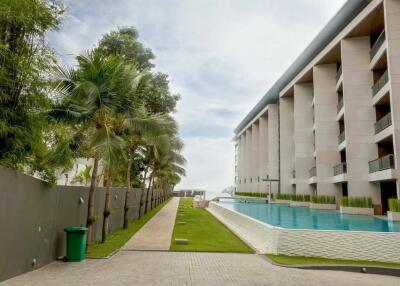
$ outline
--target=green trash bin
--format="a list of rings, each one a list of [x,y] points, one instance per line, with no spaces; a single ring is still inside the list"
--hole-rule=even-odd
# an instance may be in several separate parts
[[[81,261],[85,259],[86,245],[86,233],[88,229],[85,227],[76,227],[73,226],[64,228],[67,236],[67,255],[65,260],[69,262],[77,262]]]

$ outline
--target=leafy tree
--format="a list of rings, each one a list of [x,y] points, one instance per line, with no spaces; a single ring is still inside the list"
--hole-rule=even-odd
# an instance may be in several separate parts
[[[137,67],[140,71],[149,70],[155,66],[150,61],[154,59],[154,55],[150,49],[144,47],[142,43],[138,39],[138,33],[135,27],[123,27],[104,35],[100,41],[98,47],[101,52],[105,55],[117,55],[121,57],[126,61],[129,61],[137,65]],[[142,103],[150,113],[169,113],[175,111],[176,104],[180,97],[178,94],[171,94],[169,87],[169,82],[168,75],[159,72],[149,74],[146,89],[141,95],[140,99]]]
[[[112,55],[117,55],[121,57],[126,61],[130,61],[136,63],[137,67],[140,71],[149,70],[154,67],[154,64],[150,61],[154,59],[154,55],[150,49],[144,47],[142,43],[138,41],[139,34],[136,28],[132,27],[122,27],[103,36],[99,43],[99,48],[102,53],[107,56]]]
[[[161,73],[152,74],[146,89],[143,94],[142,101],[148,111],[152,113],[170,113],[175,111],[176,105],[180,98],[180,94],[171,94],[169,86],[169,82],[168,75]]]
[[[39,111],[50,104],[48,96],[49,90],[48,76],[45,71],[50,70],[54,63],[53,53],[45,41],[45,36],[48,31],[57,28],[60,22],[63,11],[63,6],[54,1],[48,0],[1,0],[0,5],[0,133],[0,163],[8,167],[33,173],[37,173],[49,181],[54,182],[54,166],[49,165],[47,159],[48,146],[45,141],[44,132],[48,122]]]

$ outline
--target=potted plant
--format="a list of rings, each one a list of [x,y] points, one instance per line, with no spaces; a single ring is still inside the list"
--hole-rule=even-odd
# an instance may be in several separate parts
[[[293,193],[290,197],[291,201],[290,202],[290,206],[299,207],[309,207],[310,203],[310,195],[294,194]]]
[[[311,201],[310,208],[315,209],[335,210],[336,210],[336,200],[335,196],[327,196],[321,195],[311,196]]]
[[[388,220],[393,221],[400,221],[400,200],[398,199],[390,199],[388,200],[389,206],[389,210],[387,213]]]
[[[343,197],[341,200],[340,212],[342,213],[351,214],[372,215],[374,215],[374,209],[372,203],[372,199],[369,197]]]

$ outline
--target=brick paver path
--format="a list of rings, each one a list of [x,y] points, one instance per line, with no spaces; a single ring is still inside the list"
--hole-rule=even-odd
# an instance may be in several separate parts
[[[122,249],[125,250],[169,250],[173,230],[175,222],[176,215],[179,203],[179,197],[173,197],[161,210],[138,231],[126,244]]]
[[[333,271],[306,270],[283,268],[272,265],[258,255],[252,254],[195,253],[187,253],[157,251],[121,251],[107,260],[97,259],[87,260],[81,263],[70,263],[54,262],[40,269],[14,278],[1,283],[0,286],[45,286],[56,285],[60,286],[73,285],[119,286],[136,285],[172,285],[176,286],[183,285],[197,285],[201,286],[216,285],[220,286],[241,285],[247,286],[256,285],[269,285],[298,286],[305,285],[309,286],[318,285],[328,286],[333,285],[370,286],[396,286],[400,285],[400,278],[385,276],[356,273]]]

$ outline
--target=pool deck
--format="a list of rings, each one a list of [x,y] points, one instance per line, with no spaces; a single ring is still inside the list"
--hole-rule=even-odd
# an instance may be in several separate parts
[[[298,286],[302,285],[315,286],[332,286],[337,285],[370,286],[382,285],[389,286],[400,286],[400,278],[388,276],[325,270],[309,270],[286,268],[273,265],[258,255],[252,254],[211,253],[175,252],[153,251],[121,251],[108,259],[90,259],[80,263],[72,263],[54,262],[38,270],[4,281],[0,286],[48,286],[57,285],[61,286],[74,285],[120,286],[131,285],[151,286],[166,285],[200,285],[234,286],[241,285],[251,286],[260,285],[273,285]]]

